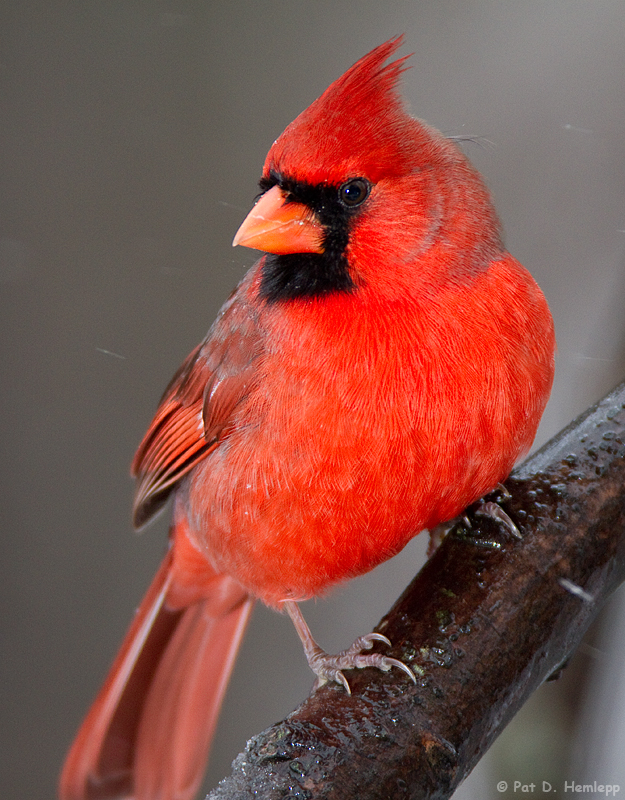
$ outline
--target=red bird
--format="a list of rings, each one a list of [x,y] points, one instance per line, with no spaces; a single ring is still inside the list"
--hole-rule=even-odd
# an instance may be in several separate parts
[[[132,465],[138,481],[134,512],[135,526],[143,526],[174,492],[174,507],[169,550],[132,624],[116,660],[67,757],[60,783],[60,800],[99,800],[121,796],[141,800],[186,800],[197,792],[226,684],[254,599],[289,612],[301,636],[309,663],[319,678],[347,683],[341,670],[368,665],[409,668],[383,655],[362,654],[379,635],[364,637],[339,656],[328,656],[315,643],[296,605],[395,556],[415,534],[451,519],[502,481],[531,444],[552,384],[555,341],[551,316],[545,298],[529,274],[503,247],[497,218],[485,185],[453,141],[405,113],[395,88],[406,59],[383,65],[402,42],[398,37],[374,49],[336,81],[286,129],[269,150],[260,182],[261,195],[233,242],[265,251],[223,307],[203,343],[194,350],[170,383]]]

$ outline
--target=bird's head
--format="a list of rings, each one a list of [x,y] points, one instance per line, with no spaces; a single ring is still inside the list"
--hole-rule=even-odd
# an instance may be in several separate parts
[[[443,277],[459,281],[486,267],[501,250],[498,222],[483,182],[453,141],[407,113],[395,88],[407,57],[384,64],[403,42],[400,36],[380,45],[356,63],[290,124],[274,143],[267,156],[260,182],[261,196],[237,232],[233,243],[265,251],[261,290],[268,302],[320,296],[333,292],[373,291],[388,297],[421,291],[426,285]]]

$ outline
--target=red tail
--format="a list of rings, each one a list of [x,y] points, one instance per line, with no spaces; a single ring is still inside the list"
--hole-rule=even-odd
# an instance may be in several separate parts
[[[133,621],[107,679],[82,725],[64,764],[59,787],[59,800],[103,800],[125,798],[136,800],[191,800],[199,787],[225,689],[253,602],[236,582],[225,576],[213,576],[205,597],[183,608],[169,608],[167,600],[176,592],[172,577],[173,549],[166,556]]]

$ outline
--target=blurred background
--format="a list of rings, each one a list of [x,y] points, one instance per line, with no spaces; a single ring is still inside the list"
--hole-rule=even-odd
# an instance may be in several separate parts
[[[458,1],[288,0],[54,2],[5,0],[0,7],[0,274],[3,474],[0,687],[0,783],[4,799],[50,800],[65,751],[102,679],[164,549],[167,515],[140,537],[131,533],[129,462],[170,376],[207,330],[222,302],[255,258],[252,251],[231,248],[232,236],[252,203],[265,152],[284,127],[350,65],[371,48],[397,33],[407,33],[402,53],[415,52],[401,89],[411,111],[449,134],[484,137],[483,143],[463,145],[493,191],[510,251],[530,269],[547,295],[555,318],[559,345],[556,385],[539,434],[542,443],[625,377],[625,5],[622,0]],[[514,780],[562,789],[564,779],[625,784],[625,651],[625,605],[617,593],[600,623],[594,626],[562,680],[542,686],[456,795],[458,799],[512,797]],[[230,686],[205,788],[214,787],[248,737],[285,716],[305,695],[313,681],[291,623],[286,618],[257,607]],[[371,629],[423,563],[425,542],[415,541],[394,561],[303,611],[322,646],[337,650]],[[511,784],[507,795],[495,789],[501,779]]]

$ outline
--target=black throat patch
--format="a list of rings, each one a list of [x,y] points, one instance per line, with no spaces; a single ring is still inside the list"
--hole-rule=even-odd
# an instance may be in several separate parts
[[[278,184],[289,200],[304,204],[313,211],[324,229],[324,253],[298,253],[281,255],[267,254],[263,262],[260,290],[261,297],[270,303],[305,297],[316,297],[335,292],[351,292],[357,288],[350,274],[346,254],[350,223],[355,211],[348,208],[339,201],[338,187],[327,185],[312,185],[286,178],[272,172],[270,178],[261,178],[260,187],[263,192]]]

